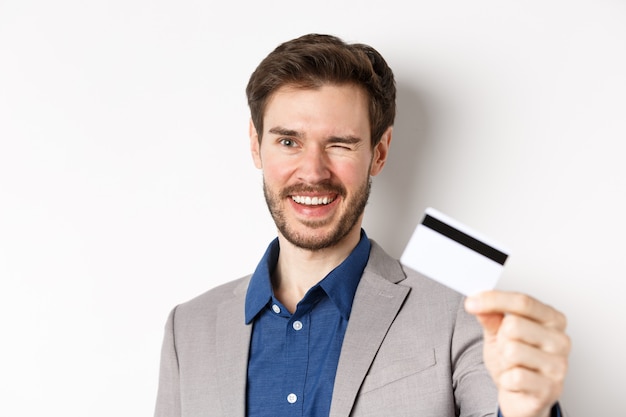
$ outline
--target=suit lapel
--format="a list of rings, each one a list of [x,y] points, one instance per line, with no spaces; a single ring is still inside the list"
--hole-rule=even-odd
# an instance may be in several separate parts
[[[248,282],[247,280],[234,290],[234,299],[225,300],[221,305],[217,318],[216,329],[216,351],[218,355],[217,365],[217,376],[220,382],[220,400],[224,416],[245,417],[246,400],[247,367],[252,325],[245,325],[244,310],[245,296]]]
[[[335,380],[330,413],[330,417],[345,417],[349,416],[362,383],[373,360],[388,330],[399,311],[409,291],[408,287],[395,285],[405,277],[398,261],[390,257],[373,241],[369,260],[356,292],[348,326],[344,339]]]

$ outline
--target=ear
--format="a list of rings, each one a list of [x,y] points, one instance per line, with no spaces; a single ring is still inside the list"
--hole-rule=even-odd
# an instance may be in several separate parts
[[[260,153],[260,145],[257,131],[251,118],[249,124],[249,128],[250,148],[252,157],[255,165],[257,169],[262,169],[262,165]]]
[[[370,171],[370,176],[375,176],[379,174],[382,170],[385,164],[387,159],[392,138],[392,134],[393,128],[390,126],[383,134],[381,139],[375,147],[373,151],[373,156]]]

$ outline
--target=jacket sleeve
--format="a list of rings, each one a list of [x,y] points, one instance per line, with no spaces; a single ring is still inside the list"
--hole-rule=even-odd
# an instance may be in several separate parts
[[[475,317],[468,314],[465,310],[462,299],[458,306],[451,346],[451,361],[453,368],[453,384],[457,411],[457,415],[464,417],[492,417],[498,415],[497,396],[497,390],[483,362],[483,341],[482,330]]]
[[[177,358],[175,335],[174,331],[176,308],[174,308],[169,315],[165,327],[161,355],[159,381],[155,411],[154,417],[181,417],[181,412],[180,386],[178,356]]]

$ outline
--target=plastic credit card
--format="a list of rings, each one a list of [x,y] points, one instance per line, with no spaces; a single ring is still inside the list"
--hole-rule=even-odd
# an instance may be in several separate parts
[[[400,259],[403,264],[463,294],[468,295],[495,288],[509,254],[508,250],[459,222],[432,208],[428,208],[421,223],[417,226]]]

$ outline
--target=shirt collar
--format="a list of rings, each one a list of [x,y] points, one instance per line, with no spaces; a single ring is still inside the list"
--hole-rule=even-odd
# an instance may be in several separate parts
[[[314,287],[308,291],[313,291],[317,286],[321,287],[336,306],[344,319],[349,320],[354,295],[364,269],[368,261],[371,245],[365,231],[361,228],[361,237],[359,242],[347,258]],[[271,282],[271,275],[277,263],[280,249],[278,237],[271,242],[252,276],[247,292],[245,304],[245,316],[246,324],[249,324],[272,299],[273,293]]]
[[[278,237],[271,242],[253,274],[247,291],[245,305],[245,318],[246,324],[249,324],[254,318],[271,299],[273,294],[271,283],[271,275],[277,263],[279,252],[279,244]]]

